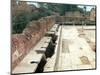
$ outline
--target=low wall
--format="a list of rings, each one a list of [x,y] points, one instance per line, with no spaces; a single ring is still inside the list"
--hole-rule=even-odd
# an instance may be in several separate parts
[[[79,22],[83,20],[84,22],[84,17],[73,17],[61,16],[56,16],[56,21],[59,22],[74,22],[72,21],[77,22],[75,21]]]
[[[77,17],[73,17],[63,16],[56,16],[56,23],[65,23],[69,22],[73,24],[73,23],[76,24],[83,24],[84,22],[88,25],[95,25],[96,23],[95,19],[94,21],[91,21],[90,19],[82,17],[78,17],[77,15]]]
[[[34,21],[30,22],[21,34],[13,34],[12,37],[12,47],[11,45],[12,51],[12,69],[14,69],[21,61],[29,52],[38,42],[45,34],[47,31],[51,29],[51,28],[55,23],[55,17],[51,16],[47,16],[47,17],[42,18],[37,21]]]

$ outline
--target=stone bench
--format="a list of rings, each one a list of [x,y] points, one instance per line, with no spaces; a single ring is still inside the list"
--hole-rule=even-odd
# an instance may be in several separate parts
[[[45,53],[48,46],[51,40],[51,37],[43,37],[40,41],[28,54],[29,55],[25,55],[27,56],[16,66],[18,67],[14,67],[16,68],[11,72],[14,74],[20,74],[27,73],[31,73],[35,72],[38,66],[38,65],[41,61],[41,59],[45,59]]]
[[[59,42],[60,34],[61,27],[60,27],[58,32],[55,34],[59,36],[56,41],[55,50],[54,51],[54,55],[50,58],[47,59],[47,62],[44,67],[44,72],[52,72],[56,70],[54,70],[55,68],[56,61],[58,48],[59,44],[58,46]]]
[[[33,50],[31,51],[30,52],[18,65],[12,72],[14,74],[28,73],[36,72],[35,71],[36,69],[41,60],[44,55],[42,54],[38,54]]]

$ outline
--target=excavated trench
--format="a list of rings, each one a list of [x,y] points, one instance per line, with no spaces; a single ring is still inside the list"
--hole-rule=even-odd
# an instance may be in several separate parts
[[[46,47],[46,52],[45,52],[43,57],[42,58],[39,64],[38,65],[37,69],[36,69],[35,73],[42,73],[44,71],[44,67],[47,62],[47,58],[51,58],[53,56],[55,48],[56,42],[54,41],[56,41],[58,36],[54,34],[55,35],[44,35],[47,36],[52,37],[51,41],[49,43],[48,47]],[[47,43],[49,42],[44,42]],[[43,46],[42,48],[44,48]]]

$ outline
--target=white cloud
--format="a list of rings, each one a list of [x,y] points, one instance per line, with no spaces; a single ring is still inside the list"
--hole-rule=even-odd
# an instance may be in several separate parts
[[[95,8],[95,6],[86,6],[86,11],[89,11],[93,8]],[[84,8],[84,5],[80,5],[77,7],[81,8]]]

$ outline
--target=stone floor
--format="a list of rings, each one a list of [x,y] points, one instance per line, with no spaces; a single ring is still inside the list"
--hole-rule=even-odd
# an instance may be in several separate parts
[[[60,55],[59,60],[58,67],[57,71],[68,70],[73,70],[88,69],[95,69],[96,65],[95,67],[95,58],[96,60],[95,55],[95,53],[90,46],[85,38],[81,37],[78,36],[80,35],[77,28],[78,27],[70,27],[68,28],[65,26],[62,27],[62,32],[61,37],[62,35],[61,40],[60,53],[59,57]],[[90,31],[86,32],[85,30],[86,35],[89,39],[92,38],[95,43],[95,30],[91,32]]]

